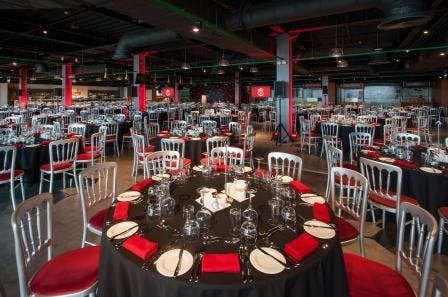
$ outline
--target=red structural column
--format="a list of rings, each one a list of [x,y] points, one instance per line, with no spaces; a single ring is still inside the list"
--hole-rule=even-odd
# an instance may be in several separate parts
[[[141,111],[145,111],[146,109],[146,84],[139,84],[138,89],[138,96],[139,110]],[[138,62],[138,73],[141,74],[145,74],[146,72],[146,65],[145,61],[146,53],[140,53],[138,56],[139,61]]]
[[[297,34],[290,34],[288,40],[289,38],[289,42],[288,47],[289,47],[288,66],[288,78],[289,76],[288,83],[288,100],[289,102],[288,107],[289,105],[288,114],[288,128],[290,135],[294,132],[293,123],[293,86],[293,50],[292,52],[293,45],[293,41],[297,38]]]
[[[20,67],[20,84],[19,82],[20,88],[20,103],[21,107],[26,107],[28,99],[27,88],[28,70],[26,67],[22,67],[21,69]]]
[[[68,64],[63,65],[63,100],[64,106],[68,107],[72,105],[72,64],[70,63],[66,63]]]

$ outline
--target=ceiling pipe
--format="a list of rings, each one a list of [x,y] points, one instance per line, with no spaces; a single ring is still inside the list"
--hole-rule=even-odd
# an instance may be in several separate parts
[[[173,41],[180,39],[180,36],[176,33],[171,31],[158,29],[152,29],[148,30],[145,30],[124,34],[118,42],[116,47],[115,52],[112,58],[116,60],[125,59],[129,58],[132,50],[149,46],[151,45],[160,44]]]
[[[281,0],[248,7],[242,9],[234,12],[227,18],[226,24],[229,29],[234,31],[244,29],[250,29],[278,24],[287,23],[329,15],[342,14],[355,11],[377,8],[383,11],[385,16],[383,22],[379,26],[382,30],[386,30],[420,25],[428,21],[430,17],[424,13],[421,1],[417,0],[406,1],[400,0],[334,0],[330,1],[326,0],[306,1],[307,0],[295,1]]]

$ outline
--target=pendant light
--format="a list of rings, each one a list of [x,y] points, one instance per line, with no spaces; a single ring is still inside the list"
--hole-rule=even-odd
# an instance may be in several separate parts
[[[330,50],[329,55],[331,57],[337,58],[343,56],[343,49],[339,47],[338,46],[338,25],[336,25],[335,38],[335,47]]]
[[[250,73],[257,73],[258,72],[258,68],[255,66],[251,66],[249,70]]]
[[[218,66],[225,67],[229,66],[229,62],[225,57],[224,52],[223,50],[222,55],[218,63],[220,65]]]
[[[181,65],[181,69],[186,70],[190,69],[190,66],[188,62],[187,64],[187,57],[186,48],[185,50],[185,59],[184,61]]]

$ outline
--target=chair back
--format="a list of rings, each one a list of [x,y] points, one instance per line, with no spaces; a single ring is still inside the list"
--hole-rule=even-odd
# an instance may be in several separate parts
[[[381,198],[391,200],[396,202],[396,207],[398,207],[400,203],[401,191],[402,175],[402,171],[400,167],[394,165],[376,161],[369,159],[361,157],[360,160],[361,173],[368,179],[369,183],[369,190],[372,195],[375,195]],[[395,212],[395,208],[390,210],[391,212]]]
[[[398,133],[399,129],[398,127],[391,124],[385,124],[383,127],[383,141],[384,145],[385,145],[391,142],[393,138],[394,133]]]
[[[229,146],[230,141],[228,137],[226,136],[213,136],[215,137],[211,137],[206,140],[206,144],[207,156],[210,157],[211,152],[213,148],[218,147],[222,147]]]
[[[32,266],[41,258],[41,254],[47,253],[47,260],[51,260],[53,251],[53,198],[51,193],[44,193],[28,199],[21,203],[12,213],[11,220],[14,238],[16,262],[18,274],[20,296],[23,297],[29,296],[29,290],[28,285],[32,275]]]
[[[369,133],[371,136],[372,141],[374,139],[375,131],[375,126],[370,124],[356,124],[355,127],[355,132],[360,133]]]
[[[342,150],[333,145],[326,140],[324,138],[324,144],[326,151],[326,157],[328,173],[330,175],[331,168],[336,167],[342,167],[343,165],[343,154]]]
[[[202,122],[205,121],[206,121],[210,120],[210,116],[209,115],[201,114],[200,116],[199,114],[198,120],[198,124],[201,125],[202,125]]]
[[[419,135],[411,133],[399,132],[397,132],[392,135],[393,144],[394,143],[395,143],[401,146],[408,145],[412,146],[419,145],[421,141],[421,137]]]
[[[287,153],[279,152],[272,152],[268,154],[268,164],[269,172],[273,172],[273,166],[279,166],[280,168],[278,174],[283,175],[289,176],[300,181],[301,180],[302,166],[302,159],[295,155]]]
[[[185,130],[184,131],[187,129],[187,122],[183,120],[176,120],[172,122],[171,127],[173,129]]]
[[[154,138],[158,135],[160,131],[159,124],[156,122],[151,122],[147,123],[145,120],[144,125],[145,135],[146,135],[148,140]]]
[[[79,140],[76,138],[68,138],[70,139],[65,139],[53,141],[49,144],[50,163],[50,167],[53,172],[54,166],[61,163],[73,162],[76,158],[78,151]]]
[[[180,138],[162,138],[161,141],[161,150],[164,151],[175,151],[179,152],[181,158],[184,158],[185,150],[185,140]]]
[[[145,170],[149,177],[158,174],[162,174],[167,173],[171,170],[178,170],[182,168],[184,164],[181,164],[180,154],[176,151],[158,151],[147,155],[145,159]]]
[[[114,136],[117,137],[118,135],[118,123],[116,122],[107,122],[103,124],[103,125],[107,127],[106,133],[106,137]]]
[[[92,158],[95,153],[100,153],[103,157],[105,153],[105,134],[102,132],[96,132],[91,135],[91,143],[92,151],[91,149],[92,154]]]
[[[310,120],[311,130],[315,131],[316,127],[317,122],[321,121],[321,115],[319,114],[311,114],[310,116]]]
[[[219,165],[244,165],[244,153],[243,149],[235,147],[230,147],[226,146],[224,147],[216,147],[211,150],[210,157],[210,164]]]
[[[50,124],[42,124],[37,126],[38,127],[38,131],[42,134],[48,133],[50,134],[54,132],[54,125]]]
[[[420,280],[417,297],[426,297],[431,270],[433,250],[437,234],[438,225],[434,217],[427,211],[419,206],[406,202],[402,202],[400,206],[398,236],[396,252],[396,270],[401,273],[404,262],[420,277]]]
[[[69,125],[68,124],[67,131],[69,133],[74,133],[82,136],[85,137],[86,131],[86,125],[81,123],[73,123]]]
[[[448,297],[448,281],[444,278],[443,278],[441,274],[437,274],[434,279],[433,282],[433,288],[432,292],[431,297]]]
[[[223,114],[225,115],[220,115],[220,126],[228,126],[231,121],[232,118],[231,117],[229,114]]]
[[[110,200],[111,202],[115,199],[117,174],[117,162],[105,162],[103,163],[99,163],[87,168],[80,172],[78,176],[79,184],[79,192],[81,199],[81,204],[83,216],[83,221],[84,227],[86,227],[90,218],[89,210],[104,200]]]
[[[217,122],[213,120],[204,120],[201,122],[201,126],[202,126],[205,133],[206,133],[211,130],[216,129],[217,126]]]
[[[349,133],[350,155],[350,162],[353,163],[355,159],[357,159],[359,155],[360,150],[364,148],[363,147],[367,146],[372,145],[372,137],[370,133],[362,132],[353,132]]]
[[[321,131],[322,137],[327,136],[339,137],[338,136],[339,126],[337,123],[331,122],[322,122],[321,125]]]
[[[241,126],[240,123],[236,122],[232,122],[234,121],[230,122],[229,121],[228,127],[229,125],[229,131],[235,136],[241,135],[240,134],[241,130]]]

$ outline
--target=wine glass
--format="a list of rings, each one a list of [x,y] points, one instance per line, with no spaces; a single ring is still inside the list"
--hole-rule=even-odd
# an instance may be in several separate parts
[[[249,201],[248,207],[243,211],[242,215],[245,220],[254,222],[256,224],[258,219],[258,215],[257,211],[253,208],[252,203],[252,198],[256,192],[256,189],[252,188],[251,187],[248,191],[247,189],[246,195],[248,195]]]
[[[241,215],[242,213],[240,208],[230,208],[229,212],[231,224],[231,229],[230,234],[234,236],[237,236],[241,223]]]
[[[291,206],[287,205],[288,206],[283,207],[281,211],[281,217],[286,227],[296,232],[296,225],[297,221],[295,208]]]
[[[256,157],[254,158],[257,162],[257,169],[254,170],[254,176],[259,179],[263,179],[264,175],[264,171],[261,168],[261,161],[265,158],[261,157]]]
[[[241,224],[240,231],[241,240],[243,245],[246,246],[250,243],[252,245],[256,243],[257,237],[257,228],[255,223],[251,221],[246,221]]]

